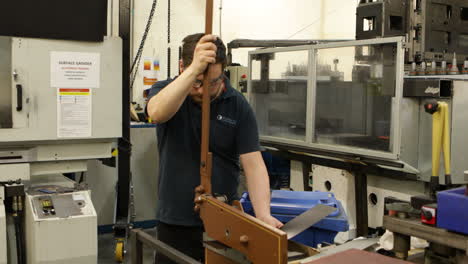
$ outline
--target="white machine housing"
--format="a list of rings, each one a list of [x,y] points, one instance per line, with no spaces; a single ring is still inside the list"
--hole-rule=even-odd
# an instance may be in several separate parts
[[[51,52],[56,52],[91,53],[97,54],[100,58],[100,65],[99,88],[91,88],[92,106],[92,127],[91,138],[99,139],[117,138],[121,136],[121,77],[122,70],[120,57],[122,46],[121,39],[117,37],[108,37],[102,42],[88,42],[0,37],[3,47],[10,48],[10,53],[3,52],[2,64],[5,60],[10,62],[10,67],[1,67],[8,72],[2,72],[2,77],[0,85],[1,90],[11,95],[10,108],[11,106],[13,129],[0,129],[0,143],[9,142],[19,143],[40,141],[65,140],[57,136],[57,87],[52,87],[50,78],[51,74]],[[23,91],[23,109],[19,111],[16,109],[17,95],[16,85],[22,85]],[[74,87],[58,87],[62,88],[76,88]]]
[[[356,210],[355,181],[354,176],[350,173],[344,170],[337,169],[316,165],[312,165],[312,175],[313,189],[316,191],[333,192],[336,198],[341,201],[348,218],[350,225],[350,231],[338,235],[336,239],[342,239],[342,242],[355,238],[356,234]],[[385,177],[380,177],[373,175],[368,175],[368,184],[367,188],[368,198],[367,204],[368,212],[368,226],[372,228],[377,228],[382,227],[385,208],[384,202],[386,198],[394,198],[403,201],[410,201],[411,196],[420,195],[424,195],[425,191],[424,183],[417,181],[401,181]]]
[[[87,160],[112,157],[112,151],[122,133],[122,40],[118,37],[105,37],[103,42],[87,42],[7,37],[0,37],[0,123],[0,181],[21,180],[28,186],[28,181],[36,176],[87,171]],[[27,244],[28,263],[97,263],[97,225],[96,214],[88,193],[84,191],[81,195],[86,206],[82,208],[82,215],[42,220],[35,217],[31,196],[27,197],[25,213],[28,223],[25,231]],[[78,88],[76,87],[56,87],[51,80],[54,70],[51,57],[54,52],[70,53],[72,57],[91,53],[100,62],[96,77],[98,84],[93,87],[81,87],[89,88],[90,136],[60,137],[58,132],[60,101],[58,95],[58,88]],[[0,264],[8,263],[6,251],[6,228],[3,194],[0,198]]]
[[[121,136],[122,130],[122,91],[121,77],[122,69],[121,55],[122,45],[121,39],[117,37],[106,37],[103,42],[88,42],[0,37],[0,65],[0,91],[10,97],[0,100],[0,107],[3,113],[0,117],[0,121],[4,126],[0,127],[0,163],[31,163],[31,175],[56,172],[73,172],[86,170],[86,160],[110,157],[113,143]],[[51,52],[68,52],[72,54],[97,54],[100,60],[98,88],[90,88],[91,112],[91,137],[58,137],[58,87],[52,87],[51,80]],[[18,98],[22,99],[23,106],[21,110],[17,110]],[[18,97],[18,85],[21,85],[23,95]]]
[[[68,263],[72,264],[85,263],[97,263],[97,216],[91,200],[89,191],[76,191],[71,193],[57,194],[26,194],[26,226],[25,230],[26,236],[27,262],[41,264]],[[50,215],[44,215],[40,199],[49,199],[53,202],[56,216]]]

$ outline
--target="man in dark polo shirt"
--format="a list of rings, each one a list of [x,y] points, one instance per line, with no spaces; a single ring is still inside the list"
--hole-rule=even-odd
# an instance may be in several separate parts
[[[176,79],[157,82],[151,90],[147,108],[148,115],[158,124],[157,128],[158,146],[160,158],[158,203],[157,218],[160,222],[158,226],[158,239],[198,260],[203,260],[202,232],[203,233],[202,221],[194,210],[194,190],[200,183],[199,165],[200,161],[201,117],[202,92],[209,92],[211,97],[210,128],[210,150],[213,154],[212,183],[212,191],[217,194],[226,195],[229,200],[237,199],[237,189],[239,182],[240,164],[243,168],[247,179],[248,188],[257,218],[274,227],[282,227],[281,223],[271,216],[269,206],[270,198],[268,174],[259,150],[259,143],[256,119],[250,106],[241,93],[232,88],[223,73],[226,65],[226,48],[220,39],[212,35],[194,34],[186,37],[183,41],[182,59],[180,63],[181,73]],[[203,87],[204,72],[209,64],[213,64],[209,73],[210,87]],[[156,255],[156,263],[174,263],[162,256]]]

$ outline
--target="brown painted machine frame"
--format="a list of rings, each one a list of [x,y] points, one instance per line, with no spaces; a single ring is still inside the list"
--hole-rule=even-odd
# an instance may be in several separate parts
[[[205,229],[206,234],[211,238],[227,246],[242,252],[251,261],[256,264],[283,264],[287,263],[287,236],[285,232],[270,226],[234,207],[220,201],[212,196],[211,182],[212,162],[212,154],[209,150],[210,106],[210,98],[208,92],[204,92],[202,102],[202,122],[201,145],[201,159],[200,166],[201,186],[197,187],[196,192],[196,210],[199,210]],[[225,264],[232,263],[232,260],[212,252],[207,247],[206,252],[206,264]],[[205,34],[212,34],[213,0],[206,0],[206,13]],[[203,87],[208,87],[210,81],[208,78],[209,74],[205,74],[203,82]],[[210,72],[210,65],[206,71]]]

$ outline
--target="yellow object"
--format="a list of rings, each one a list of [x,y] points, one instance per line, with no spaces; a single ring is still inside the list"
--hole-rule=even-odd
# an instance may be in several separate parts
[[[51,207],[52,205],[50,200],[42,200],[41,203],[42,201],[42,206],[45,207]]]
[[[438,109],[433,115],[432,142],[432,176],[438,176],[440,167],[440,155],[442,150],[444,157],[444,166],[446,175],[451,175],[450,154],[450,140],[448,104],[444,102],[438,102]]]
[[[114,157],[118,156],[118,149],[117,148],[112,151],[112,156]]]
[[[123,262],[124,256],[124,241],[119,239],[116,244],[115,253],[115,261],[119,262],[119,263]]]

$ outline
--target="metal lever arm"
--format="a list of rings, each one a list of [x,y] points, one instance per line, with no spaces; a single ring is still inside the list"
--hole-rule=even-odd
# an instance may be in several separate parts
[[[201,159],[200,166],[201,184],[202,190],[206,193],[211,194],[212,190],[211,190],[212,156],[211,152],[209,152],[209,142],[210,120],[210,97],[209,93],[206,89],[203,94],[202,105],[202,127],[201,150]],[[212,34],[213,8],[213,0],[206,0],[206,13],[205,30],[205,34]],[[203,87],[209,87],[210,83],[209,77],[210,66],[208,66],[207,70],[204,76]]]

